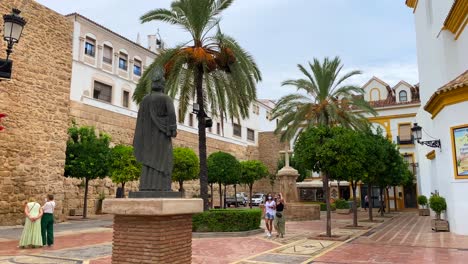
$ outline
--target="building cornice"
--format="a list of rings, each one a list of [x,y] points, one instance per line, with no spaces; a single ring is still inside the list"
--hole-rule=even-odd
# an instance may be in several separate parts
[[[454,34],[456,40],[460,36],[468,22],[468,1],[464,0],[455,0],[450,10],[448,15],[445,20],[443,26],[442,30],[448,30]]]
[[[452,81],[448,83],[439,89],[433,94],[424,107],[424,111],[425,110],[431,114],[433,119],[441,112],[444,107],[449,105],[456,104],[461,102],[468,101],[468,70],[462,74]]]
[[[370,121],[376,121],[392,119],[403,118],[411,117],[415,117],[416,115],[416,113],[411,113],[407,114],[400,114],[394,115],[382,116],[372,117],[366,118]]]

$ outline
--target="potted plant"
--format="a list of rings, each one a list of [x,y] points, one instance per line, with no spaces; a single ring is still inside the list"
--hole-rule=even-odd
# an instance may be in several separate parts
[[[441,213],[447,209],[447,206],[445,198],[436,194],[432,194],[429,200],[429,204],[431,209],[436,213],[436,219],[433,219],[431,223],[432,229],[436,231],[449,231],[449,225],[447,220],[445,220],[441,219]]]
[[[426,196],[422,195],[420,195],[419,197],[418,195],[417,201],[418,203],[422,208],[419,209],[419,215],[422,216],[428,216],[430,215],[430,211],[429,208],[427,208],[428,201]]]
[[[337,213],[342,214],[349,214],[350,212],[350,207],[349,203],[345,200],[341,199],[337,199],[335,202],[336,210]]]

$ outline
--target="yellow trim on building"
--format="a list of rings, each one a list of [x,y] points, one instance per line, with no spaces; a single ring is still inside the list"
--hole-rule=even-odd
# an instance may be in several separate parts
[[[371,121],[384,120],[391,119],[402,118],[411,117],[415,117],[416,115],[416,113],[411,113],[409,114],[391,115],[385,116],[369,117],[368,120]]]
[[[458,38],[466,25],[468,18],[468,1],[464,0],[455,0],[455,1],[445,21],[444,22],[443,29],[448,30],[454,34],[456,35],[456,39]]]
[[[436,155],[435,150],[433,150],[431,151],[426,154],[426,158],[430,160],[432,160],[436,158]]]
[[[381,125],[385,128],[386,132],[387,139],[392,140],[393,137],[392,136],[390,124],[390,119],[377,119],[371,120],[369,117],[369,122],[372,123],[376,123]]]
[[[458,173],[458,168],[456,158],[456,153],[455,144],[454,133],[453,133],[455,129],[464,127],[468,127],[468,124],[465,124],[456,126],[450,128],[451,139],[452,155],[454,170],[455,179],[468,179],[468,176],[459,176]]]
[[[449,105],[456,104],[461,102],[468,101],[468,86],[464,86],[457,89],[453,89],[448,91],[436,94],[426,105],[424,108],[426,111],[432,114],[432,119],[434,119],[441,111],[444,107]]]
[[[415,8],[417,4],[417,0],[406,0],[406,4],[408,7]]]

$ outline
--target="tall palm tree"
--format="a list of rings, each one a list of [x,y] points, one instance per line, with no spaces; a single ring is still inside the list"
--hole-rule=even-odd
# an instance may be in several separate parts
[[[363,114],[370,113],[376,116],[376,113],[370,105],[363,98],[364,91],[359,87],[343,84],[351,77],[362,73],[359,71],[351,71],[342,75],[341,72],[343,66],[338,56],[332,59],[326,58],[321,63],[318,59],[314,58],[313,63],[309,62],[310,72],[302,65],[298,64],[299,70],[304,74],[305,78],[283,81],[282,86],[294,86],[298,89],[306,93],[304,94],[298,93],[286,95],[279,100],[272,112],[272,117],[280,119],[275,133],[280,134],[283,141],[292,139],[301,129],[306,129],[318,125],[322,125],[328,127],[339,125],[361,130],[367,128],[367,120]],[[327,236],[331,236],[331,218],[330,195],[328,183],[329,181],[329,175],[322,173],[323,188],[327,206]]]
[[[165,68],[166,86],[166,92],[173,97],[178,96],[182,118],[186,113],[192,99],[199,105],[198,118],[199,153],[200,163],[200,190],[204,203],[204,209],[209,210],[207,167],[206,136],[206,119],[208,110],[213,116],[228,117],[232,120],[248,117],[250,104],[256,99],[256,83],[261,80],[261,74],[251,55],[244,50],[233,38],[221,32],[219,25],[221,12],[228,8],[235,0],[174,0],[170,9],[156,9],[148,12],[141,17],[142,24],[153,20],[161,21],[180,26],[191,35],[191,39],[186,44],[162,51],[161,53],[144,73],[136,88],[133,98],[138,104],[151,90],[151,73],[153,68],[160,67]]]

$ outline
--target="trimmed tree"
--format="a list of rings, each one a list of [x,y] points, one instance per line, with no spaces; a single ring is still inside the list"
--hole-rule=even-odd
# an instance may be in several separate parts
[[[269,174],[267,167],[261,162],[257,160],[248,160],[246,161],[241,161],[242,174],[241,175],[240,179],[240,183],[248,185],[249,189],[249,199],[250,197],[249,205],[252,209],[252,205],[251,201],[252,197],[253,184],[257,181],[265,177]]]
[[[123,197],[125,197],[125,184],[128,182],[138,180],[141,174],[142,165],[136,159],[133,153],[133,147],[125,145],[118,145],[111,149],[110,175],[112,182],[121,184]]]
[[[223,205],[222,185],[224,185],[224,198],[226,195],[226,185],[232,184],[233,180],[240,177],[241,171],[241,167],[239,161],[232,155],[228,153],[219,151],[211,154],[207,159],[208,177],[214,182],[219,184],[220,207]]]
[[[83,218],[87,218],[87,201],[89,181],[98,178],[103,178],[108,175],[110,155],[111,150],[109,146],[110,140],[110,136],[104,133],[96,134],[94,127],[83,126],[78,128],[74,123],[73,125],[68,131],[69,138],[67,142],[65,169],[65,176],[70,177],[84,179],[85,183],[85,188],[83,212]]]
[[[179,192],[185,193],[183,186],[183,182],[197,179],[199,174],[199,160],[195,152],[191,148],[176,147],[173,151],[174,168],[172,174],[172,180],[179,183]]]

